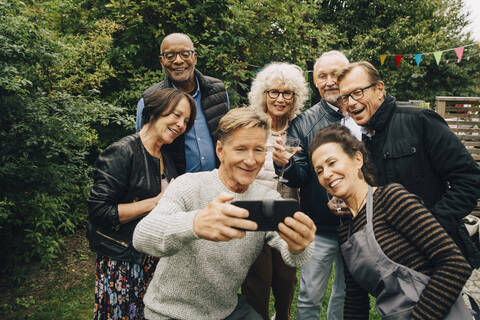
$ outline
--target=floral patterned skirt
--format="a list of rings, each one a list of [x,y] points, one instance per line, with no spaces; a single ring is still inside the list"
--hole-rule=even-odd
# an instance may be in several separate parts
[[[97,256],[96,267],[95,301],[94,310],[94,320],[104,320],[102,319],[123,320],[144,319],[144,309],[143,298],[149,283],[153,276],[159,258],[147,256],[143,264],[138,264],[116,260],[103,256]]]

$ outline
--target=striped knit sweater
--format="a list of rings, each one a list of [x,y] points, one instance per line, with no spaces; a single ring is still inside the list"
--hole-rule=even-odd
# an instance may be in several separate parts
[[[412,319],[441,319],[447,314],[450,307],[456,300],[472,271],[470,266],[460,252],[457,246],[433,216],[423,205],[417,196],[410,193],[399,184],[392,184],[378,188],[374,194],[373,226],[376,239],[383,251],[391,260],[427,275],[432,279],[422,293],[418,302],[412,313]],[[369,295],[354,280],[345,267],[346,295],[344,307],[344,319],[368,319],[369,311]],[[339,232],[340,243],[343,244],[347,239],[349,223],[352,223],[352,234],[363,228],[366,224],[366,208],[365,205],[354,219],[343,219]]]

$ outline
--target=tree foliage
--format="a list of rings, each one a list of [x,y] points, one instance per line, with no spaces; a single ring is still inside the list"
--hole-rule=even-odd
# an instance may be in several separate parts
[[[314,60],[325,50],[337,49],[345,52],[351,61],[366,60],[377,66],[387,84],[387,90],[401,100],[421,99],[433,102],[436,95],[478,95],[480,83],[480,60],[478,47],[469,49],[470,59],[457,63],[435,63],[431,55],[426,55],[418,68],[411,57],[405,57],[399,69],[391,56],[382,67],[379,60],[380,54],[421,53],[454,48],[473,41],[461,32],[467,20],[461,12],[462,0],[222,0],[141,0],[44,0],[40,1],[0,0],[0,128],[0,139],[3,149],[0,159],[0,237],[7,246],[3,253],[11,266],[39,256],[46,264],[60,252],[62,234],[70,232],[85,219],[84,199],[91,183],[91,167],[100,150],[112,142],[133,131],[136,104],[143,90],[164,77],[158,58],[162,37],[173,32],[184,32],[192,38],[199,56],[197,66],[203,73],[224,79],[233,108],[246,103],[251,80],[259,68],[272,61],[292,62],[303,68],[310,81]],[[311,104],[317,100],[317,91],[313,86]],[[444,58],[455,58],[452,50]]]
[[[437,95],[465,96],[478,95],[480,72],[479,74],[480,57],[478,47],[469,47],[467,55],[473,56],[458,63],[445,63],[446,59],[457,60],[454,50],[446,52],[439,66],[435,61],[433,55],[424,55],[420,67],[416,66],[413,56],[404,57],[398,69],[393,56],[388,57],[384,65],[380,64],[379,54],[404,54],[429,53],[457,47],[474,42],[461,32],[467,23],[467,15],[462,12],[462,0],[433,0],[429,1],[381,0],[330,0],[323,1],[324,11],[320,19],[337,25],[339,31],[347,44],[345,48],[351,60],[366,60],[373,63],[381,73],[387,86],[387,90],[401,100],[418,99],[434,102]]]
[[[83,51],[83,45],[75,46],[66,43],[33,20],[22,3],[18,1],[0,2],[0,103],[2,110],[0,117],[0,141],[2,148],[0,159],[0,238],[4,246],[2,253],[2,265],[7,264],[11,267],[30,261],[34,257],[39,257],[45,265],[60,253],[62,234],[74,231],[77,224],[85,218],[84,198],[89,179],[90,166],[87,160],[96,149],[97,133],[93,125],[106,125],[113,120],[119,109],[100,101],[94,95],[85,96],[78,94],[95,88],[89,76],[65,85],[72,73],[69,57]],[[89,70],[78,70],[78,75],[85,74]]]

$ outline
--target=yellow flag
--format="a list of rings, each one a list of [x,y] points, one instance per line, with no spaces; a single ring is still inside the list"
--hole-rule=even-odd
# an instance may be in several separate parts
[[[383,65],[385,61],[387,55],[386,54],[382,54],[381,56],[380,54],[380,59],[381,65]],[[479,44],[480,46],[480,43]]]

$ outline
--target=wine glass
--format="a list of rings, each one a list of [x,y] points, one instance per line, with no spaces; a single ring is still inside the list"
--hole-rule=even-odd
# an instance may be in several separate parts
[[[289,160],[296,152],[297,148],[300,144],[300,142],[297,138],[287,137],[287,138],[285,142],[285,149],[284,154]],[[288,182],[288,180],[283,177],[283,176],[286,166],[283,166],[280,175],[278,179],[278,181],[284,183]]]
[[[327,191],[327,197],[329,201],[328,204],[329,208],[335,210],[335,214],[338,215],[344,215],[350,213],[350,212],[348,208],[343,200],[335,196],[330,195]]]

